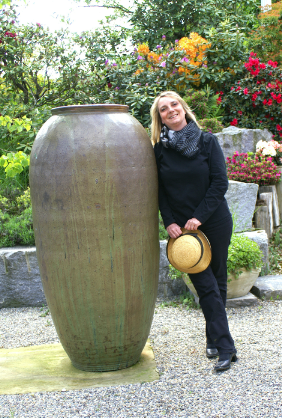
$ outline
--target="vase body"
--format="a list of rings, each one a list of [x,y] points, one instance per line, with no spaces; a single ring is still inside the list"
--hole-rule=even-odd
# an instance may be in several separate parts
[[[51,111],[53,115],[43,126],[37,136],[31,153],[30,174],[30,184],[36,247],[41,277],[46,298],[60,341],[75,367],[88,371],[103,371],[120,369],[131,366],[138,361],[149,334],[157,292],[159,259],[157,183],[157,173],[153,149],[147,134],[141,124],[128,113],[128,107],[120,105],[85,105],[56,108]]]
[[[260,268],[248,271],[242,267],[242,273],[236,279],[233,274],[229,274],[227,278],[227,299],[239,298],[247,295],[255,283],[258,277],[261,270]],[[182,275],[183,279],[190,290],[194,295],[198,296],[195,288],[190,279],[188,275]]]

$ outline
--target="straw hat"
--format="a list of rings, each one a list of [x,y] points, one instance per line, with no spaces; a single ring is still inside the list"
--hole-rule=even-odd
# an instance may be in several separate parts
[[[173,267],[182,272],[189,273],[198,273],[206,269],[209,265],[211,261],[211,247],[207,238],[203,232],[199,230],[191,231],[181,228],[183,234],[176,239],[170,238],[167,245],[167,256]]]

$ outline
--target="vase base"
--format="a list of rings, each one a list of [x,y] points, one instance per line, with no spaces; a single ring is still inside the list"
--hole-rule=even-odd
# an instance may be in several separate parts
[[[72,361],[71,361],[73,366],[78,369],[83,371],[90,372],[104,372],[115,371],[127,368],[132,366],[136,364],[140,359],[140,354],[138,357],[130,360],[121,362],[119,363],[99,364],[95,364],[91,363],[87,364],[83,364]]]

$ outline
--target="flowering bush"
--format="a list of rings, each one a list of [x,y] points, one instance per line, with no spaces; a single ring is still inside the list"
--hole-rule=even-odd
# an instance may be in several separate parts
[[[269,129],[278,140],[282,138],[282,124],[281,120],[282,110],[282,69],[278,67],[277,63],[270,60],[266,63],[261,62],[255,53],[251,53],[248,60],[244,65],[245,77],[232,84],[230,90],[222,98],[222,105],[225,110],[224,122],[236,126],[255,129],[253,128]]]
[[[260,55],[262,59],[268,60],[270,59],[276,61],[280,64],[282,64],[282,18],[281,20],[282,12],[282,0],[277,2],[272,2],[271,7],[267,6],[262,7],[262,12],[257,16],[260,22],[260,26],[255,29],[251,34],[249,40],[251,49],[260,51]]]
[[[248,183],[256,183],[260,185],[269,185],[279,183],[281,174],[279,170],[276,165],[272,161],[272,157],[268,157],[262,154],[246,153],[240,153],[240,154],[236,151],[233,156],[227,158],[227,174],[229,179]]]
[[[155,51],[150,51],[148,45],[144,43],[135,48],[135,56],[138,66],[135,74],[141,82],[148,81],[149,76],[151,79],[152,74],[158,75],[162,75],[168,87],[167,88],[176,89],[181,92],[189,85],[193,84],[198,86],[200,83],[199,75],[196,69],[204,65],[207,66],[206,51],[211,45],[208,41],[200,36],[196,33],[191,33],[189,37],[184,37],[179,40],[176,40],[174,45],[170,44],[165,45],[161,44],[157,45]],[[165,36],[164,34],[161,41],[165,41]]]
[[[270,156],[274,162],[278,165],[282,165],[282,144],[278,143],[278,142],[273,140],[268,142],[260,140],[256,145],[256,151],[258,155]]]

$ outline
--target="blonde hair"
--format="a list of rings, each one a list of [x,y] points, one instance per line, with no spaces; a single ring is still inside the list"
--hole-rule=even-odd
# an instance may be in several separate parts
[[[151,141],[153,145],[160,141],[160,135],[162,127],[162,123],[161,118],[159,112],[158,105],[160,98],[168,96],[177,99],[182,106],[184,110],[186,115],[186,119],[192,120],[196,123],[199,128],[201,128],[188,104],[182,99],[178,93],[171,91],[164,91],[160,95],[156,97],[151,108],[150,113],[152,122],[151,125]]]

